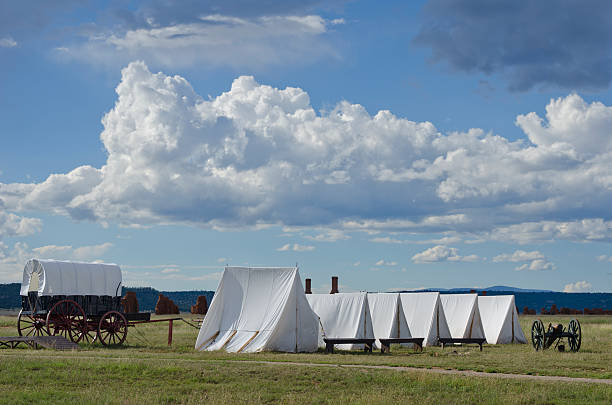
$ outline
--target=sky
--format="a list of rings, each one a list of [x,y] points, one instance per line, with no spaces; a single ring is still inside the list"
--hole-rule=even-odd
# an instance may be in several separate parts
[[[571,292],[612,292],[612,24],[612,2],[592,0],[587,8],[575,1],[436,0],[416,1],[117,1],[32,0],[0,3],[0,283],[20,281],[24,263],[30,258],[111,262],[121,265],[125,285],[171,290],[215,289],[225,266],[299,266],[302,278],[310,277],[315,292],[328,292],[332,275],[340,276],[340,291],[382,291],[503,285]]]

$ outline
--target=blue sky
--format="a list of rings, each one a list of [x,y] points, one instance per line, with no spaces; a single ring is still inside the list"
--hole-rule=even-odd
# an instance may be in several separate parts
[[[299,264],[303,277],[312,277],[315,290],[327,291],[331,275],[339,275],[342,290],[382,291],[428,287],[481,287],[501,285],[571,291],[612,291],[612,92],[612,26],[612,5],[596,0],[587,9],[572,1],[521,2],[472,0],[432,0],[419,2],[319,1],[221,2],[129,1],[80,2],[68,0],[52,2],[32,1],[0,4],[0,282],[19,281],[24,262],[31,257],[114,262],[122,266],[125,283],[171,290],[214,289],[224,265],[283,266]]]

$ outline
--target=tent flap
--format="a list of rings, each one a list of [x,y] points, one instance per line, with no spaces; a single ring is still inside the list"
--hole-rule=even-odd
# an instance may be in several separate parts
[[[374,338],[372,326],[372,321],[368,307],[367,293],[356,293],[318,294],[308,294],[306,297],[311,307],[320,320],[319,343],[319,347],[324,347],[323,337],[338,338]],[[363,344],[357,345],[341,344],[335,346],[339,349],[344,350],[355,350],[364,348]]]
[[[440,301],[440,294],[437,292],[427,292],[423,293],[401,293],[400,296],[401,305],[412,337],[420,338],[424,337],[423,346],[429,346],[438,345],[438,340],[440,337],[447,338],[451,337],[444,310]]]
[[[515,299],[514,295],[500,295],[496,296],[478,296],[478,304],[487,343],[492,344],[521,343],[528,343],[520,326],[518,315],[515,304]]]
[[[374,336],[376,339],[385,338],[410,338],[411,334],[402,309],[399,293],[368,293],[367,295],[369,308],[371,316]],[[380,342],[377,340],[374,344],[376,348],[380,348]]]
[[[478,307],[478,294],[442,294],[440,298],[448,323],[452,338],[484,338],[485,336]]]

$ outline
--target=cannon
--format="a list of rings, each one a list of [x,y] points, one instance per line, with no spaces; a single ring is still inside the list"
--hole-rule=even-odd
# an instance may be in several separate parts
[[[545,332],[543,323],[540,319],[536,319],[532,324],[531,333],[531,342],[536,351],[545,350],[553,346],[560,351],[565,351],[565,346],[560,344],[563,339],[567,339],[569,347],[572,352],[576,352],[580,349],[581,343],[581,326],[577,319],[571,319],[566,330],[562,324],[554,324],[549,323],[547,330]]]
[[[63,261],[30,259],[25,265],[20,293],[23,307],[19,313],[17,325],[19,336],[33,336],[60,335],[76,343],[83,342],[92,343],[97,340],[103,345],[120,345],[125,341],[131,321],[140,321],[145,322],[150,320],[150,313],[124,313],[121,304],[121,292],[122,276],[119,266],[112,264],[67,262]]]

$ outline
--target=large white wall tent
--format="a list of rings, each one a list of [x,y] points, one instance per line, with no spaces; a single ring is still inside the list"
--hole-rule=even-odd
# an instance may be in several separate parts
[[[29,291],[37,291],[39,296],[70,295],[120,296],[122,293],[121,289],[122,277],[121,271],[118,265],[114,264],[73,262],[65,261],[29,259],[26,263],[23,273],[20,295],[27,296]]]
[[[361,293],[316,294],[310,294],[306,295],[307,299],[315,313],[319,316],[321,329],[319,335],[319,346],[324,347],[323,337],[336,338],[374,338],[370,313],[368,306],[367,293]],[[362,349],[365,345],[338,344],[336,347],[343,350],[351,350]]]
[[[297,268],[262,268],[226,267],[207,314],[202,324],[195,346],[196,350],[225,350],[229,352],[256,352],[260,351],[311,352],[317,350],[318,319],[308,304]]]
[[[410,338],[411,336],[402,308],[399,293],[367,293],[368,304],[371,316],[373,332],[376,339],[385,338]],[[377,340],[374,344],[376,348],[380,348],[380,344]]]
[[[478,296],[478,304],[487,343],[492,344],[521,343],[528,343],[524,335],[520,325],[516,308],[514,295],[500,295],[498,296]]]
[[[446,338],[450,338],[451,336],[447,323],[446,317],[440,301],[440,294],[437,292],[429,292],[427,293],[400,293],[400,299],[405,317],[412,337],[418,338],[424,337],[423,346],[428,346],[437,345],[439,337]]]
[[[478,294],[445,294],[440,297],[448,323],[452,338],[485,338],[485,336],[478,307]]]

